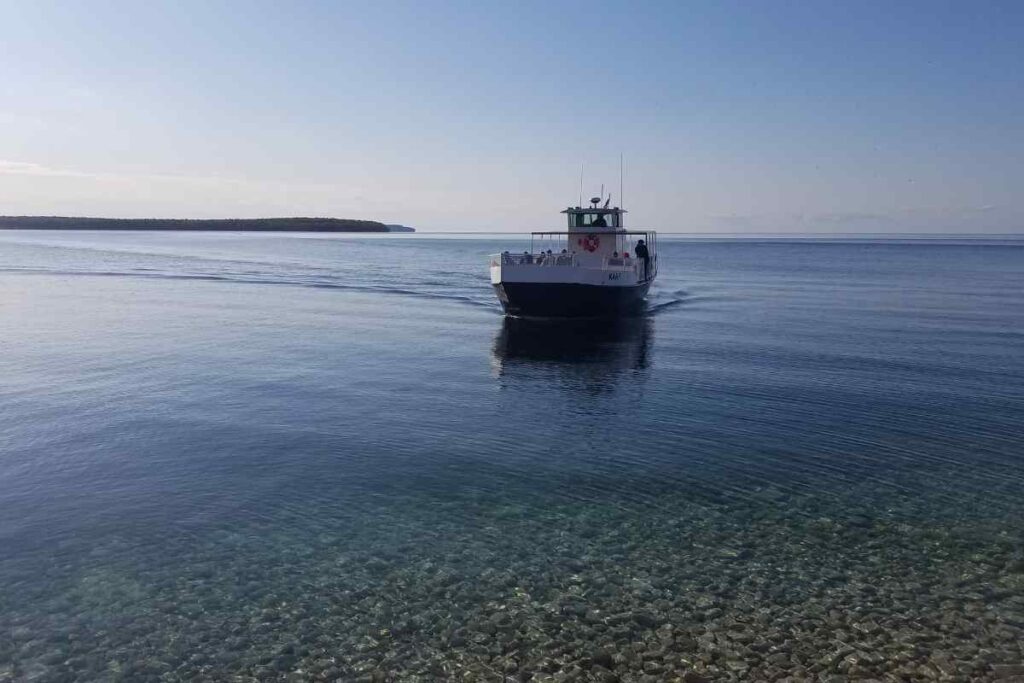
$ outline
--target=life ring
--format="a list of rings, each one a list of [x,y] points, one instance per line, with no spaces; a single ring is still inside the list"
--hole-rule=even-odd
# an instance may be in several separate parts
[[[598,235],[592,233],[578,239],[578,244],[584,249],[589,252],[593,252],[597,250],[600,245],[600,240]]]

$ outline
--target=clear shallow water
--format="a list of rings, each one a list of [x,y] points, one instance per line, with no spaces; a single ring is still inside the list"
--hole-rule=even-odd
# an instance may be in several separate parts
[[[486,279],[486,255],[517,244],[515,237],[466,238],[0,232],[0,680],[616,680],[737,680],[898,678],[979,680],[1015,674],[1024,628],[1024,244],[1014,240],[901,242],[661,240],[662,269],[647,316],[614,327],[504,321]]]

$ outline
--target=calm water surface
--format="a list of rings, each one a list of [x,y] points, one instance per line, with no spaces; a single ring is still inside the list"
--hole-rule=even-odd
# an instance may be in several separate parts
[[[661,272],[646,315],[617,325],[533,323],[503,319],[487,280],[486,255],[522,244],[517,237],[473,238],[194,234],[0,232],[0,681],[131,680],[596,680],[988,680],[1024,674],[1024,241],[661,240]]]

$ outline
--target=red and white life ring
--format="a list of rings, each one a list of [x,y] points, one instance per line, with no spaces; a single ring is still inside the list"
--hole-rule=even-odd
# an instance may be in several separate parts
[[[592,233],[578,239],[578,244],[584,249],[589,252],[593,252],[597,250],[600,244],[600,240],[598,235]]]

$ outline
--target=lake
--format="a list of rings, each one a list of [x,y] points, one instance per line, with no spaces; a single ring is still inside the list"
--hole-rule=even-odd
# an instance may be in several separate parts
[[[525,248],[521,236],[203,234],[0,231],[0,681],[132,680],[596,681],[725,680],[983,680],[1024,676],[1024,239],[703,239],[661,236],[658,276],[645,315],[613,324],[505,320],[487,278],[487,254]]]

